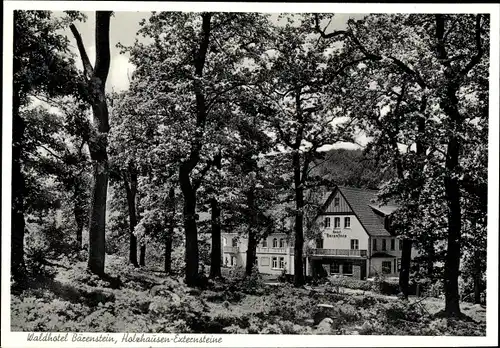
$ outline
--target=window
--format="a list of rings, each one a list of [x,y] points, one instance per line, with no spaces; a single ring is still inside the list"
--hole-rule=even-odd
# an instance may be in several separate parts
[[[278,241],[275,237],[273,240],[273,245],[272,243],[273,247],[273,248],[277,248],[278,246]]]
[[[350,228],[351,226],[350,221],[350,217],[344,217],[344,228]]]
[[[340,200],[339,197],[335,197],[334,200],[334,206],[336,207],[340,206],[339,205]]]
[[[280,239],[279,242],[279,246],[280,248],[284,248],[285,247],[285,243],[284,239]]]
[[[351,239],[350,242],[352,251],[353,250],[358,250],[359,248],[359,240],[357,239]]]
[[[320,238],[316,239],[316,248],[322,249],[323,247],[323,238]]]
[[[227,244],[227,240],[224,236],[223,241],[223,246],[226,246]]]
[[[399,250],[403,250],[403,240],[401,239],[399,239]]]
[[[231,266],[235,265],[235,257],[233,256],[231,256]]]
[[[280,257],[279,260],[279,267],[280,269],[284,269],[285,267],[284,257]]]
[[[225,257],[225,266],[229,265],[228,264],[228,259],[229,258]]]
[[[391,245],[390,249],[391,248],[390,250],[393,251],[395,250],[395,239],[391,239]]]
[[[330,218],[328,217],[326,217],[324,221],[325,228],[326,227],[330,227]]]
[[[391,261],[383,261],[382,264],[382,273],[385,274],[390,274],[391,272],[392,264],[391,266]]]
[[[340,268],[338,263],[334,262],[335,263],[330,264],[330,274],[339,274],[340,272]]]
[[[344,263],[343,266],[343,274],[350,275],[353,273],[353,267],[352,263]]]
[[[397,261],[398,260],[394,259],[394,273],[397,273],[398,271],[397,266],[398,268],[397,264]]]
[[[377,245],[377,241],[375,238],[373,241],[373,251],[377,251],[378,249]]]
[[[261,266],[269,266],[270,262],[270,261],[269,257],[262,257],[261,260]]]
[[[233,247],[237,247],[238,246],[238,242],[236,238],[233,238],[232,241],[232,245]]]
[[[340,228],[340,217],[335,217],[334,220],[334,228]]]
[[[401,258],[398,258],[397,261],[397,271],[399,272],[401,269]]]
[[[272,268],[278,268],[278,262],[277,257],[273,257],[272,260]]]
[[[382,251],[386,251],[387,249],[386,240],[384,239],[382,239]]]
[[[267,239],[263,239],[262,242],[262,247],[265,247],[263,248],[267,247]]]

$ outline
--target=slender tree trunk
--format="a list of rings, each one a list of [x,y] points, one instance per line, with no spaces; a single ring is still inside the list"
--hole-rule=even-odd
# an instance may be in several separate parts
[[[221,246],[221,211],[219,202],[217,198],[213,197],[211,200],[211,233],[212,231],[211,240],[211,264],[209,278],[221,278],[221,257],[222,253]],[[221,155],[220,153],[215,156],[213,164],[219,172],[221,168]]]
[[[139,265],[141,266],[145,266],[146,246],[146,245],[144,242],[140,247],[140,256]]]
[[[300,152],[296,150],[293,155],[294,177],[295,199],[296,206],[295,221],[295,235],[294,258],[294,286],[301,286],[305,284],[303,261],[303,245],[304,241],[303,230],[303,218],[304,198],[303,187],[301,177]]]
[[[409,279],[411,263],[412,240],[408,238],[404,238],[402,244],[403,242],[403,248],[401,258],[401,263],[399,283],[400,288],[401,292],[405,298],[408,298],[409,292]]]
[[[75,194],[74,201],[75,199],[74,208],[74,213],[76,225],[76,238],[78,249],[82,248],[83,233],[83,229],[85,224],[85,219],[86,213],[85,208],[81,199],[79,190],[75,190]]]
[[[476,304],[480,304],[481,302],[481,282],[482,278],[481,265],[481,258],[479,250],[475,250],[474,253],[474,303]]]
[[[249,276],[252,274],[252,271],[256,261],[256,250],[257,246],[256,233],[257,223],[256,219],[255,194],[255,189],[253,185],[247,193],[247,205],[249,210],[250,218],[250,223],[248,229],[248,243],[246,259],[246,275]]]
[[[81,37],[75,26],[71,24],[70,28],[77,42],[77,46],[83,63],[84,73],[87,79],[86,87],[89,95],[90,103],[92,107],[94,124],[89,136],[89,150],[93,165],[93,185],[91,202],[89,230],[89,250],[88,267],[94,274],[104,274],[105,258],[105,232],[107,192],[109,169],[107,150],[107,135],[109,131],[109,118],[105,92],[105,86],[108,75],[110,63],[110,53],[109,32],[111,11],[96,11],[96,28],[95,32],[96,54],[95,66],[93,69],[87,54]]]
[[[21,167],[22,149],[24,142],[25,123],[20,114],[21,101],[18,92],[18,87],[14,86],[13,107],[12,160],[12,208],[11,217],[12,221],[11,232],[11,273],[13,278],[17,283],[22,284],[25,277],[24,246],[25,223],[24,214],[24,200],[25,182]],[[16,59],[14,59],[14,65],[16,65]]]
[[[434,240],[429,240],[428,243],[426,250],[427,256],[427,278],[432,281],[434,278],[434,263],[435,257]]]
[[[168,229],[167,234],[165,238],[165,245],[164,266],[164,270],[166,274],[171,273],[171,263],[172,243],[175,230],[175,209],[176,205],[175,198],[175,189],[172,185],[169,190],[167,209],[170,210],[167,212],[168,222],[167,220]]]
[[[126,177],[124,177],[124,184],[126,192],[129,217],[129,262],[136,267],[138,267],[137,254],[137,238],[134,233],[137,225],[136,199],[137,185],[137,175],[130,172],[130,183],[128,182]]]

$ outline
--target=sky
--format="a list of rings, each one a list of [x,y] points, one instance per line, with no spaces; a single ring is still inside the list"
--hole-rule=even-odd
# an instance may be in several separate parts
[[[110,30],[111,54],[111,62],[110,71],[106,88],[109,91],[113,90],[118,91],[128,89],[129,83],[128,77],[135,67],[128,61],[128,56],[120,54],[120,50],[115,45],[120,43],[126,46],[130,46],[134,43],[136,38],[141,38],[136,34],[140,27],[139,22],[145,18],[149,18],[150,12],[128,12],[120,11],[115,13],[111,19]],[[84,11],[88,19],[84,22],[77,22],[75,24],[81,35],[89,57],[93,65],[95,58],[95,11]],[[345,29],[347,21],[350,17],[356,18],[360,18],[362,14],[337,14],[332,21],[329,26],[332,30]],[[76,42],[69,29],[64,32],[70,40],[75,53],[79,56],[76,47]],[[274,23],[279,24],[277,18],[279,14],[272,14],[271,19]],[[82,69],[81,59],[77,59],[77,63],[80,69]]]
[[[130,63],[127,55],[120,53],[120,49],[115,46],[119,43],[125,46],[132,46],[137,37],[140,41],[142,37],[136,33],[140,28],[140,20],[149,18],[150,12],[126,11],[116,11],[111,19],[110,27],[111,59],[110,70],[106,86],[106,90],[109,92],[113,91],[117,92],[128,89],[129,85],[129,78],[135,67]],[[82,11],[87,17],[86,22],[76,22],[75,24],[82,37],[87,53],[93,66],[95,61],[95,11]],[[327,31],[345,29],[349,18],[359,19],[365,14],[351,14],[341,13],[336,15],[330,23]],[[76,46],[76,42],[70,30],[68,28],[64,33],[70,40],[72,49],[77,57],[77,65],[79,69],[83,69],[81,60]],[[325,146],[324,150],[328,150],[332,148],[349,148],[354,149],[361,146],[350,143],[338,143],[332,146]],[[355,139],[358,144],[365,145],[368,140],[364,134],[360,133]],[[271,18],[272,23],[279,25],[278,14],[272,13]]]

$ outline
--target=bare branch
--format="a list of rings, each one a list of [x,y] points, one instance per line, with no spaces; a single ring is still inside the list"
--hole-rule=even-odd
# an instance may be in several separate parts
[[[79,32],[74,24],[70,24],[70,29],[74,36],[77,43],[77,46],[81,57],[84,70],[84,75],[88,78],[86,79],[90,79],[94,72],[84,46],[83,41]]]

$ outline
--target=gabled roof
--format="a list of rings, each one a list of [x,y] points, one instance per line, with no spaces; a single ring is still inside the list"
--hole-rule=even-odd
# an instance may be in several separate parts
[[[379,214],[388,215],[398,208],[393,204],[385,205],[379,205],[377,201],[377,191],[357,188],[337,186],[337,188],[344,197],[363,227],[370,236],[375,236],[379,237],[387,236],[391,236],[391,233],[384,228],[384,220]]]

